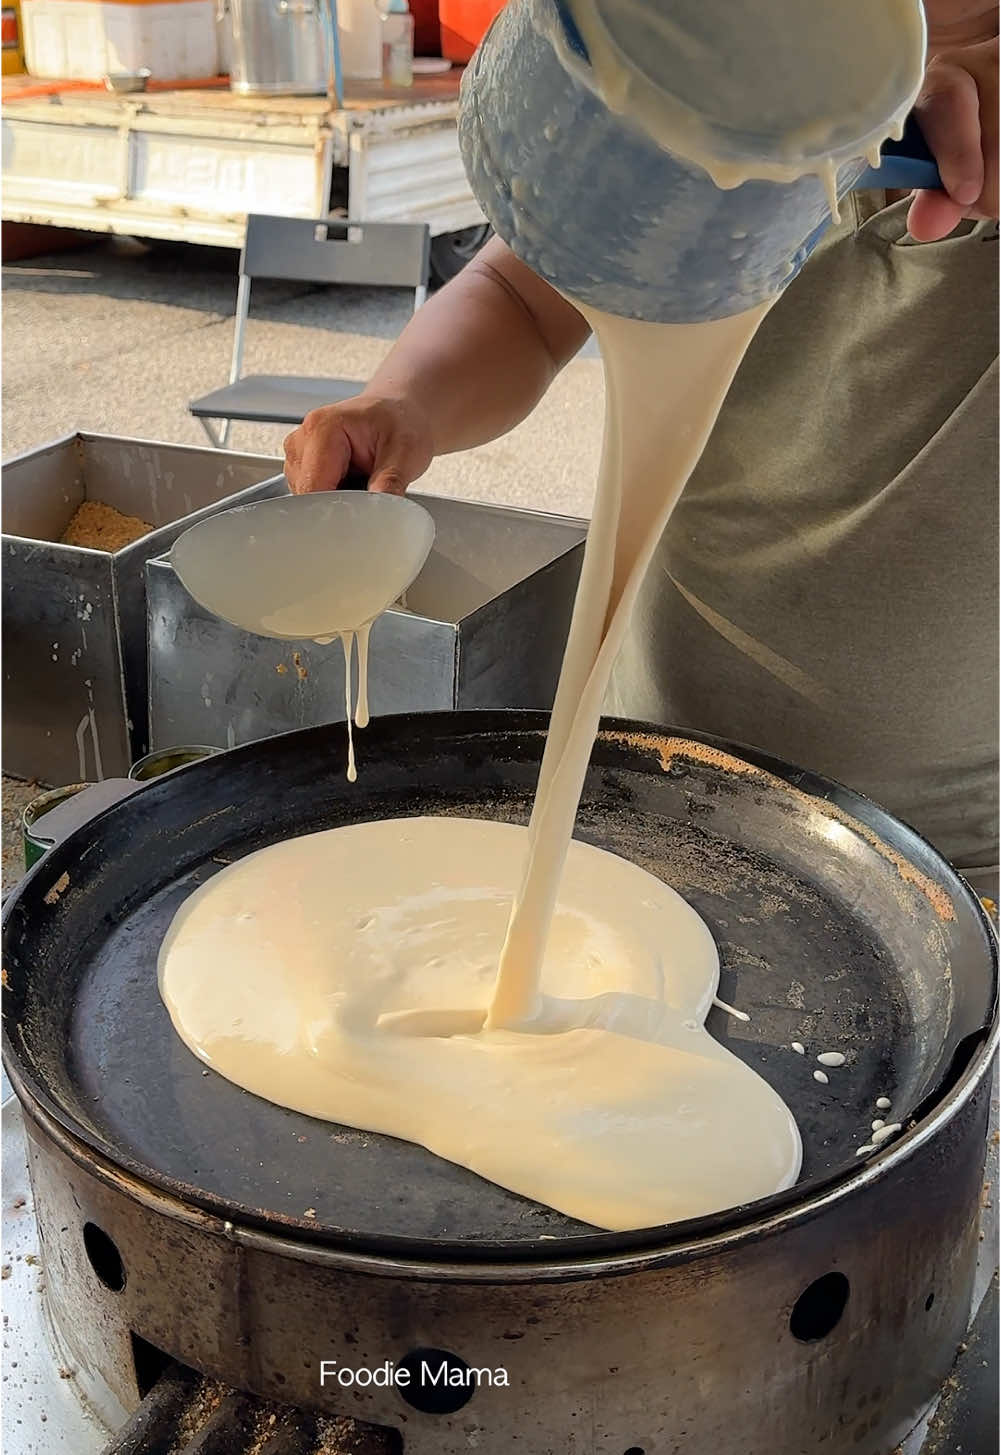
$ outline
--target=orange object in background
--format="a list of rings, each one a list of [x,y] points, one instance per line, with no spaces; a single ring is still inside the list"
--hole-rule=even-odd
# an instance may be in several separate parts
[[[439,0],[439,15],[441,30],[441,54],[454,62],[465,63],[471,59],[474,51],[495,17],[503,7],[505,0]]]
[[[8,0],[2,6],[2,71],[4,75],[23,73],[25,68],[20,26],[20,9],[18,0]]]

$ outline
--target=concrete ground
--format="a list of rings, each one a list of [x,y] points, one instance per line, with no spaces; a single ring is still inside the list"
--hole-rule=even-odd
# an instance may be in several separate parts
[[[232,344],[237,274],[236,252],[183,246],[153,250],[129,240],[102,239],[79,250],[3,267],[3,454],[5,458],[73,430],[107,432],[175,442],[206,443],[201,427],[187,412],[187,401],[226,381]],[[602,382],[600,362],[592,346],[570,365],[531,418],[512,434],[472,452],[436,461],[421,486],[434,492],[573,514],[589,512],[601,434]],[[320,289],[264,282],[254,286],[244,372],[282,372],[367,378],[408,320],[411,295],[401,290],[346,288]],[[284,427],[236,425],[231,440],[235,449],[280,454]]]

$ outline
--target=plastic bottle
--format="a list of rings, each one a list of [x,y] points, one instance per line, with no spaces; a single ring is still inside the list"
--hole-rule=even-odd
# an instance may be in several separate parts
[[[337,8],[341,48],[343,75],[346,80],[379,80],[382,73],[382,30],[380,16],[372,0],[338,0]]]
[[[384,85],[397,87],[413,85],[414,19],[409,10],[407,0],[381,0],[379,6],[382,28],[382,76]]]

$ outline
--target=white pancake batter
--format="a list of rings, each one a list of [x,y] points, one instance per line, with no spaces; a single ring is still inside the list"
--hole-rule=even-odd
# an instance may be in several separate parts
[[[160,952],[161,988],[181,1036],[208,1064],[243,1087],[304,1112],[418,1142],[506,1187],[588,1222],[614,1230],[663,1224],[764,1195],[795,1180],[800,1162],[800,1140],[792,1117],[770,1086],[705,1033],[703,1023],[719,978],[713,937],[695,912],[667,886],[624,860],[577,842],[571,845],[549,946],[540,1014],[531,1032],[481,1031],[513,892],[524,858],[526,829],[478,820],[421,818],[348,826],[275,845],[223,870],[184,903]]]
[[[696,914],[665,885],[615,857],[571,841],[574,819],[608,677],[649,559],[713,425],[736,368],[768,304],[737,317],[689,326],[654,325],[588,312],[602,351],[606,377],[606,427],[601,470],[580,585],[529,830],[471,820],[419,819],[350,826],[271,847],[225,870],[182,906],[160,955],[160,989],[181,1038],[223,1075],[269,1099],[342,1123],[407,1138],[510,1188],[593,1224],[621,1231],[696,1216],[761,1197],[792,1184],[799,1172],[800,1142],[791,1114],[767,1084],[706,1034],[702,1023],[715,991],[719,968],[710,934]],[[722,185],[776,173],[774,156],[757,170],[712,147],[719,138],[689,117],[661,110],[643,119],[676,150],[701,162]],[[614,52],[593,26],[592,0],[573,5],[607,97],[630,98]],[[794,112],[779,175],[829,170]],[[900,23],[902,64],[914,65],[914,0],[886,0],[876,30]],[[852,0],[833,29],[843,47],[864,43],[869,6]],[[811,80],[797,75],[791,98],[809,104]],[[758,88],[761,73],[738,67],[727,74]],[[837,76],[835,51],[818,62]],[[776,15],[800,0],[775,0]],[[896,114],[882,134],[900,129]]]

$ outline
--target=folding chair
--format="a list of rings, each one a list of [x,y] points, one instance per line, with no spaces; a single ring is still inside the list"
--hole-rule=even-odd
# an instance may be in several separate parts
[[[412,286],[415,311],[426,299],[429,259],[429,227],[425,224],[354,223],[341,220],[248,215],[241,261],[232,360],[228,384],[189,403],[189,411],[198,418],[215,448],[226,448],[233,420],[297,425],[312,408],[349,398],[363,390],[364,381],[287,375],[241,375],[252,280],[260,278],[332,284]]]

